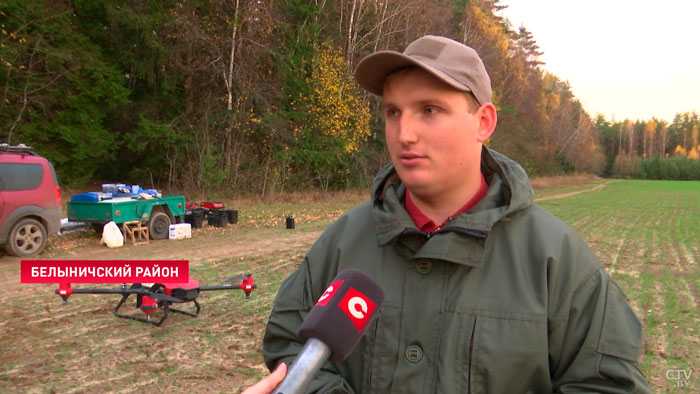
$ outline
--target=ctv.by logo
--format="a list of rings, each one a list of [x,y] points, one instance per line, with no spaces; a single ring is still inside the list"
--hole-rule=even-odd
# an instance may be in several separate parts
[[[686,388],[690,387],[690,379],[692,375],[692,369],[685,370],[677,369],[668,369],[665,375],[667,380],[675,382],[673,384],[673,388]]]

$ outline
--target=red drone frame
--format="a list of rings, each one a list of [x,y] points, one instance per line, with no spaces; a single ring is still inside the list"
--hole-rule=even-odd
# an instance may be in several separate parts
[[[123,283],[120,288],[115,289],[95,288],[91,289],[85,288],[73,288],[70,283],[60,283],[59,288],[54,292],[63,298],[63,304],[67,304],[69,296],[73,294],[119,294],[123,296],[113,311],[117,317],[135,320],[160,326],[171,311],[194,317],[198,316],[201,307],[196,299],[201,291],[227,290],[240,289],[244,291],[246,299],[250,298],[251,292],[258,286],[254,283],[252,274],[244,274],[224,281],[224,285],[214,286],[200,286],[198,281],[191,277],[187,283],[156,283],[149,287],[144,286],[140,283],[135,283],[130,287]],[[118,313],[120,308],[131,294],[137,295],[136,306],[146,314],[146,318]],[[192,302],[197,310],[193,312],[172,308],[170,304]],[[150,316],[159,308],[163,308],[163,315],[159,320],[155,320]],[[239,280],[241,283],[230,284]]]

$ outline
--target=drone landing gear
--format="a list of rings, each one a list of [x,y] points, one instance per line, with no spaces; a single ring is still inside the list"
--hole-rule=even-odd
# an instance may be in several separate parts
[[[196,300],[192,300],[197,310],[193,312],[178,309],[170,307],[171,302],[167,301],[161,301],[163,308],[163,315],[157,320],[152,318],[152,314],[157,310],[159,306],[157,301],[145,295],[137,294],[137,303],[136,307],[141,309],[146,314],[146,318],[125,314],[119,313],[119,310],[124,303],[129,298],[130,294],[124,294],[114,310],[114,315],[120,318],[130,319],[159,326],[165,321],[170,311],[186,315],[193,317],[197,317],[201,309],[200,305]]]
[[[170,308],[168,304],[170,304],[171,303],[167,302],[166,301],[165,310],[169,309],[170,311],[182,314],[193,317],[197,317],[201,309],[200,305],[197,301],[196,299],[192,301],[196,307],[196,311],[194,312],[187,311],[174,308]]]
[[[146,318],[143,318],[136,316],[118,313],[120,308],[129,297],[131,294],[123,294],[121,299],[114,310],[114,315],[120,318],[129,319],[152,324],[156,326],[160,326],[167,316],[167,308],[165,309],[162,317],[158,320],[152,320],[151,315],[157,308],[157,303],[149,297],[145,296],[148,299],[144,305],[143,295],[137,295],[137,307],[141,309],[146,314]]]

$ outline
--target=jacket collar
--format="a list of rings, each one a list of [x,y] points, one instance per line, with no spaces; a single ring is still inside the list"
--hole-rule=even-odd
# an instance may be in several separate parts
[[[512,160],[485,147],[482,151],[481,168],[489,186],[488,192],[485,198],[469,211],[461,214],[447,223],[441,231],[428,235],[418,230],[403,206],[405,189],[392,164],[388,165],[381,170],[375,179],[372,186],[374,222],[378,245],[383,246],[393,243],[407,259],[437,259],[477,267],[482,266],[486,240],[488,233],[494,225],[508,215],[531,205],[534,196],[524,169]]]

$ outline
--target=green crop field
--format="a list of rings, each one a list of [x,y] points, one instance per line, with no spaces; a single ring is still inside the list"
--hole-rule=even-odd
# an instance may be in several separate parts
[[[673,379],[677,374],[668,370],[697,371],[700,364],[700,320],[698,316],[698,305],[700,298],[700,182],[670,181],[611,181],[602,189],[565,198],[540,201],[540,205],[571,225],[591,246],[628,297],[644,328],[644,345],[639,364],[650,381],[655,392],[688,392],[688,388],[681,387],[684,383]],[[696,373],[689,378],[690,391],[697,390],[700,383]]]

